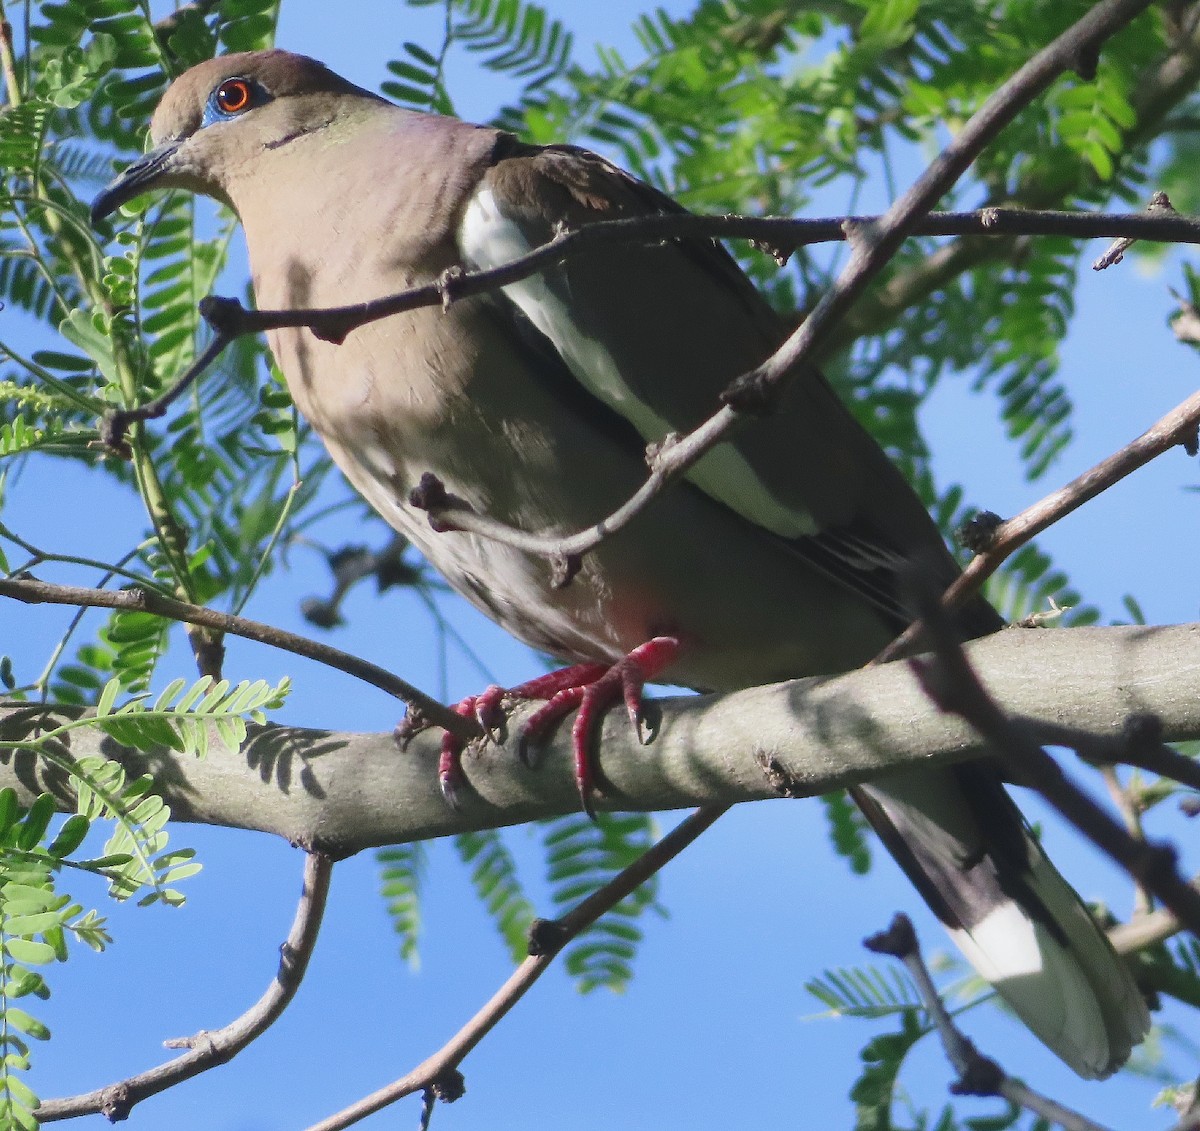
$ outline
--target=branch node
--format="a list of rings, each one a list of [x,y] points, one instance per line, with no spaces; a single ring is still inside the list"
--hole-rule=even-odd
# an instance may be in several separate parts
[[[127,1119],[134,1102],[128,1084],[121,1082],[103,1090],[100,1098],[99,1111],[111,1122],[117,1122]]]
[[[445,486],[437,476],[431,472],[423,473],[417,486],[410,491],[409,502],[415,508],[426,511],[431,528],[440,534],[458,529],[453,523],[444,518],[442,512],[458,509],[469,509],[465,501],[447,492]]]
[[[671,431],[664,435],[660,440],[649,443],[646,448],[644,457],[646,465],[654,472],[660,471],[669,454],[678,446],[682,439],[679,433]]]
[[[149,602],[146,590],[137,584],[120,589],[121,594],[127,595],[127,600],[122,604],[122,608],[136,610],[146,610]]]
[[[775,755],[760,751],[755,754],[755,760],[762,771],[771,789],[782,798],[798,799],[810,796],[811,790],[804,790],[799,781],[790,771],[789,772]]]
[[[435,284],[436,289],[441,298],[441,304],[444,311],[449,309],[453,302],[457,300],[461,293],[461,285],[466,273],[461,265],[455,264],[445,269],[438,278]]]
[[[760,416],[767,416],[774,412],[781,391],[779,383],[771,380],[761,369],[754,369],[736,378],[720,395],[719,401],[736,412]]]
[[[556,553],[550,558],[551,576],[551,586],[556,590],[564,589],[569,585],[578,573],[582,566],[583,559],[581,554],[573,553]]]
[[[986,229],[992,228],[999,224],[1001,217],[1001,209],[994,207],[981,208],[979,219],[982,227]]]
[[[111,409],[104,412],[98,424],[98,444],[107,455],[113,455],[127,462],[133,461],[133,453],[126,437],[131,418],[127,411],[120,409]]]
[[[955,541],[965,549],[976,555],[986,552],[994,544],[996,533],[1005,521],[997,514],[988,510],[983,510],[975,513],[954,532]]]
[[[198,312],[218,336],[233,338],[249,332],[251,328],[248,324],[249,312],[238,299],[213,295],[208,295],[198,302]]]
[[[881,226],[877,220],[871,219],[866,220],[854,218],[844,220],[841,226],[853,255],[860,256],[869,254],[878,241],[879,230]]]
[[[903,961],[917,953],[918,948],[915,930],[909,917],[902,912],[895,914],[888,928],[863,940],[864,947],[874,953],[889,955]]]
[[[528,954],[532,957],[548,956],[557,952],[569,940],[569,933],[558,920],[549,920],[541,918],[536,918],[530,923],[528,945]]]

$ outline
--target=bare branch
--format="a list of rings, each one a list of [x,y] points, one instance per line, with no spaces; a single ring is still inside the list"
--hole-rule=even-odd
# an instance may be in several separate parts
[[[1196,393],[1173,409],[1135,440],[1012,518],[996,525],[989,533],[985,550],[977,554],[942,596],[943,608],[956,608],[973,595],[1013,552],[1062,518],[1163,453],[1178,445],[1191,455],[1197,452],[1197,430],[1200,425],[1200,393]],[[924,627],[918,620],[886,648],[874,662],[883,662],[919,649]]]
[[[318,937],[332,873],[333,862],[321,853],[308,853],[305,862],[302,891],[293,923],[283,946],[277,974],[268,989],[254,1006],[228,1025],[218,1030],[204,1031],[186,1040],[167,1042],[168,1047],[188,1047],[190,1051],[164,1065],[103,1088],[77,1096],[43,1101],[37,1109],[38,1122],[46,1123],[93,1113],[102,1113],[111,1121],[125,1120],[136,1103],[232,1059],[276,1021],[290,1003],[302,981]]]
[[[1020,1081],[1010,1077],[996,1061],[982,1054],[957,1026],[943,1004],[921,955],[918,938],[910,920],[904,914],[897,914],[888,930],[864,940],[864,945],[871,951],[890,955],[900,960],[913,980],[926,1012],[936,1028],[944,1050],[959,1079],[949,1090],[957,1095],[998,1096],[1033,1113],[1066,1131],[1107,1131],[1103,1126],[1035,1091]]]
[[[426,720],[467,740],[480,736],[481,730],[474,721],[458,715],[413,685],[375,664],[309,638],[239,616],[180,601],[148,588],[130,587],[115,591],[59,585],[24,576],[0,579],[0,597],[7,597],[29,604],[50,604],[143,611],[176,621],[208,628],[265,644],[319,662],[360,679],[415,708]]]
[[[458,1066],[527,992],[566,944],[637,888],[693,842],[725,812],[726,806],[709,806],[691,815],[617,876],[556,922],[536,921],[532,929],[531,956],[522,963],[498,991],[445,1046],[404,1077],[309,1128],[308,1131],[339,1131],[416,1091],[437,1088],[437,1082],[457,1075]]]

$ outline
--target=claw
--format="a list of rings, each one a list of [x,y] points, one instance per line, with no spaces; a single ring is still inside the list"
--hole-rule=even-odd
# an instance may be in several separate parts
[[[503,700],[508,693],[498,685],[492,684],[483,693],[473,698],[473,715],[484,732],[487,739],[495,743],[499,742],[498,729],[504,719],[502,706]]]
[[[676,659],[680,645],[675,637],[656,637],[630,652],[624,659],[609,667],[602,665],[580,665],[537,681],[545,689],[556,688],[549,699],[524,725],[520,741],[523,760],[528,764],[528,745],[577,706],[579,710],[571,730],[576,782],[584,811],[595,820],[594,795],[603,778],[593,751],[593,736],[605,710],[619,699],[624,701],[629,718],[643,746],[647,740],[642,710],[643,686]],[[572,676],[570,683],[563,677]]]
[[[575,779],[583,811],[596,820],[595,795],[602,790],[604,779],[593,750],[593,736],[607,708],[621,700],[642,745],[649,741],[642,709],[642,693],[645,683],[655,678],[677,658],[681,644],[676,637],[658,636],[632,650],[625,658],[612,665],[593,663],[575,665],[537,678],[506,691],[492,684],[482,694],[465,698],[452,709],[462,716],[475,718],[490,740],[497,741],[497,729],[504,719],[502,705],[505,698],[546,700],[525,723],[518,737],[518,754],[523,764],[532,766],[531,746],[564,717],[579,708],[571,730]],[[449,806],[458,810],[462,791],[468,784],[462,769],[463,744],[448,733],[442,739],[438,770],[439,787]]]
[[[461,809],[462,792],[468,784],[462,768],[463,741],[447,730],[441,738],[438,766],[438,778],[439,788],[448,805],[457,812]],[[493,688],[489,688],[482,696],[470,696],[455,704],[452,709],[456,714],[467,718],[474,717],[479,718],[479,701],[489,695]],[[480,718],[480,724],[491,738],[486,722]],[[497,706],[500,697],[496,697]]]
[[[461,766],[462,744],[452,733],[446,732],[443,736],[441,743],[438,766],[438,784],[443,797],[452,810],[456,812],[461,810],[461,791],[466,782]]]

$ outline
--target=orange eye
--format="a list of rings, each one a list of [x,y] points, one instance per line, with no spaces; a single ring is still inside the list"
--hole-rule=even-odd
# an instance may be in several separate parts
[[[251,88],[245,80],[234,78],[226,81],[219,86],[215,93],[215,102],[218,109],[224,114],[237,114],[249,108],[251,104],[252,96]]]

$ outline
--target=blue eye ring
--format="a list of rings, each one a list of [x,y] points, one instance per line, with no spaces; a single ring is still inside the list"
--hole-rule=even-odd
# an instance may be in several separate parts
[[[209,95],[203,115],[202,125],[207,126],[215,123],[232,119],[270,100],[265,91],[255,81],[239,76],[232,76],[223,80]]]

